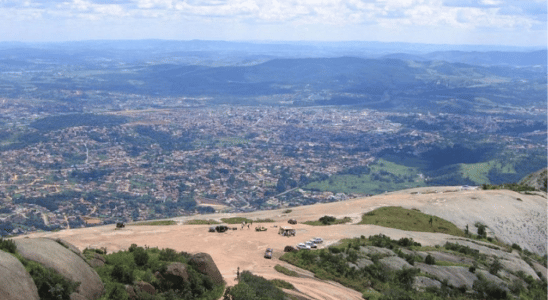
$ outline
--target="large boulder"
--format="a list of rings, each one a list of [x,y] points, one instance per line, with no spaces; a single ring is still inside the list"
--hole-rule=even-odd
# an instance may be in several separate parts
[[[380,263],[388,269],[393,271],[397,270],[401,270],[405,268],[412,268],[412,266],[405,260],[399,257],[395,256],[390,256],[379,260]]]
[[[199,253],[192,256],[189,263],[197,269],[201,273],[209,276],[215,284],[222,284],[224,281],[223,277],[212,258],[209,254],[205,253]]]
[[[141,293],[145,293],[151,295],[155,295],[156,293],[156,289],[149,283],[142,281],[140,281],[135,284],[135,288],[134,289],[137,295],[138,295]]]
[[[94,300],[99,298],[104,292],[104,286],[98,274],[77,254],[53,240],[44,238],[37,238],[35,239],[23,239],[15,240],[18,251],[24,258],[40,263],[46,267],[51,268],[66,278],[74,282],[80,282],[77,292],[89,300]]]
[[[477,280],[477,276],[473,273],[469,272],[468,268],[461,267],[455,266],[442,266],[430,265],[422,263],[415,263],[415,266],[419,268],[422,272],[430,274],[435,276],[441,280],[447,280],[449,284],[455,287],[459,287],[465,285],[468,289],[472,289],[474,281]]]
[[[93,253],[93,259],[92,257],[89,261],[90,266],[94,268],[99,267],[103,267],[106,262],[106,259],[101,255],[97,253]]]
[[[510,270],[514,272],[523,271],[526,275],[530,275],[531,276],[536,280],[540,279],[539,278],[534,269],[528,264],[524,261],[520,259],[513,259],[509,260],[503,259],[499,259],[500,262],[505,269]]]
[[[416,276],[414,280],[413,287],[417,290],[423,290],[429,287],[441,288],[441,283],[438,281],[427,277],[421,276]]]
[[[547,277],[547,268],[540,264],[536,262],[533,262],[533,267],[537,273],[538,272],[541,273],[542,277],[546,279]]]
[[[164,274],[163,273],[163,278],[168,281],[175,287],[180,287],[189,282],[189,275],[187,270],[187,266],[184,264],[179,262],[175,262],[168,265],[168,266]]]
[[[378,247],[372,246],[361,246],[360,248],[360,252],[362,252],[368,255],[379,255],[390,256],[394,256],[395,254],[392,250],[385,248]]]
[[[10,254],[2,251],[0,251],[0,279],[0,293],[2,300],[39,300],[37,288],[32,279],[19,260]]]
[[[428,252],[418,252],[416,253],[424,259],[428,256],[426,255],[431,255],[437,261],[445,261],[455,263],[460,263],[464,264],[473,265],[474,261],[473,259],[467,257],[455,255],[453,254],[435,251],[430,251]]]
[[[55,241],[66,248],[70,250],[79,256],[84,260],[86,260],[82,253],[77,247],[70,243],[62,239],[58,238],[54,239],[54,241]]]

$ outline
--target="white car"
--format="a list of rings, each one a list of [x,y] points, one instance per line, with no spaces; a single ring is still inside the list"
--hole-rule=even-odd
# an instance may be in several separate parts
[[[317,248],[317,245],[313,242],[315,241],[308,241],[304,243],[306,244],[305,245],[309,246],[311,248]]]
[[[299,243],[296,247],[298,249],[306,250],[310,250],[311,248],[310,246],[303,243]]]
[[[316,237],[311,240],[312,241],[316,244],[318,244],[323,243],[323,239],[319,237]]]

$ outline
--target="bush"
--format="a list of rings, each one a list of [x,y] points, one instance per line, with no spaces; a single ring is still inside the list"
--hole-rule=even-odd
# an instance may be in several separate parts
[[[477,229],[477,233],[480,238],[485,238],[486,236],[486,230],[487,226],[483,224],[479,223],[476,224]]]
[[[493,283],[486,280],[484,276],[478,274],[478,279],[474,281],[473,286],[474,291],[476,291],[478,298],[483,299],[506,299],[508,295],[507,294],[506,290],[505,290]]]
[[[475,273],[476,269],[476,267],[474,266],[470,266],[469,268],[469,272],[474,273]]]
[[[240,280],[238,284],[225,293],[225,299],[240,300],[251,300],[255,299],[259,300],[284,300],[285,294],[271,282],[262,277],[254,275],[248,271],[243,271],[240,275]]]
[[[518,244],[514,243],[513,243],[511,247],[513,249],[515,249],[519,251],[522,251],[522,249]]]
[[[16,244],[10,239],[5,239],[0,237],[0,250],[2,250],[11,253],[15,253],[16,251]]]
[[[425,263],[430,265],[434,265],[436,262],[434,257],[429,254],[428,254],[425,259]]]
[[[33,280],[37,288],[40,299],[49,300],[69,300],[71,295],[78,287],[81,283],[71,281],[59,274],[54,270],[50,268],[46,268],[40,264],[32,261],[23,260],[23,262],[26,268]]]
[[[113,268],[110,274],[113,279],[114,279],[118,282],[128,284],[133,284],[134,278],[134,269],[129,266],[120,264],[116,264]]]
[[[502,269],[502,265],[499,260],[498,258],[495,258],[493,262],[489,268],[489,272],[494,275],[495,275]]]
[[[404,268],[404,269],[396,271],[396,274],[395,278],[397,282],[402,288],[407,289],[411,289],[414,282],[414,278],[419,272],[420,274],[420,270],[415,268]]]
[[[286,281],[278,279],[272,279],[274,280],[270,280],[275,286],[279,288],[290,289],[295,289],[295,287],[290,283]]]
[[[159,259],[163,261],[171,262],[175,262],[178,261],[179,256],[175,250],[167,248],[168,249],[164,249],[160,250],[159,255]]]
[[[335,222],[336,218],[332,216],[326,216],[328,215],[324,216],[320,218],[319,219],[320,222],[325,225],[328,225],[334,222]]]
[[[141,247],[137,247],[133,252],[135,264],[139,266],[143,266],[146,265],[149,259],[149,256],[147,252]]]
[[[294,271],[288,269],[278,264],[273,268],[277,271],[288,276],[299,277],[298,273]]]
[[[419,246],[420,248],[421,244],[420,243],[414,242],[413,238],[402,238],[398,241],[398,245],[403,246],[401,247]]]

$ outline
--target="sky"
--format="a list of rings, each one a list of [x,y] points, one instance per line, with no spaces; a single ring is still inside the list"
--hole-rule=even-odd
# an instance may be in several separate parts
[[[47,42],[86,40],[153,39],[188,40],[267,41],[367,41],[445,44],[504,45],[527,47],[547,47],[547,0],[214,0],[210,1],[194,0],[0,0],[0,41]]]

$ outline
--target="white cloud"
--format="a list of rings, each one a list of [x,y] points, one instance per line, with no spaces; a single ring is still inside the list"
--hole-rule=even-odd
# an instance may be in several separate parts
[[[24,2],[12,0],[0,0],[0,17],[4,16],[10,20],[12,28],[29,26],[29,20],[41,23],[41,27],[50,22],[50,28],[56,28],[68,21],[91,27],[108,23],[112,25],[111,32],[129,32],[134,29],[144,32],[159,32],[148,27],[162,25],[166,28],[183,24],[195,28],[204,28],[204,34],[219,32],[239,38],[248,36],[252,38],[263,28],[283,39],[284,33],[288,36],[293,36],[292,30],[302,30],[299,36],[304,36],[320,29],[331,34],[330,39],[350,36],[349,30],[359,30],[361,34],[351,35],[363,39],[374,37],[383,32],[392,34],[396,32],[411,39],[418,31],[423,32],[444,30],[449,36],[453,30],[468,30],[471,36],[478,30],[485,32],[486,28],[500,31],[517,32],[538,34],[539,29],[546,34],[546,0],[343,0],[214,0],[210,1],[196,0],[28,0]],[[186,38],[181,33],[176,38]],[[136,26],[141,28],[124,27],[122,26]],[[168,31],[176,35],[178,31]]]

